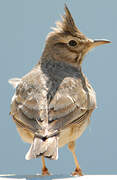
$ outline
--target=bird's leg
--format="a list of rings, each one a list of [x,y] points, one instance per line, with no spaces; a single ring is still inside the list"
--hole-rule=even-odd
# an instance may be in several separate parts
[[[75,163],[76,167],[75,171],[71,174],[74,176],[79,175],[79,176],[83,176],[82,171],[80,168],[77,158],[76,154],[75,153],[75,141],[73,141],[69,143],[68,146],[69,150],[72,152]]]
[[[41,156],[42,162],[42,174],[43,176],[50,175],[50,173],[49,173],[47,168],[46,168],[44,156]]]

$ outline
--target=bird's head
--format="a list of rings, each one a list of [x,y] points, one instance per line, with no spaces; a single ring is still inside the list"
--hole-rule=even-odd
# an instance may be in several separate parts
[[[73,66],[77,66],[81,65],[83,58],[89,50],[95,47],[103,44],[110,43],[110,41],[106,40],[93,40],[86,37],[76,26],[71,14],[66,5],[65,6],[65,14],[62,18],[62,21],[56,23],[56,28],[53,28],[53,31],[49,33],[47,37],[46,42],[45,48],[43,53],[43,57],[47,59],[49,58],[49,59],[51,58],[58,61],[64,61],[64,62],[72,64]]]

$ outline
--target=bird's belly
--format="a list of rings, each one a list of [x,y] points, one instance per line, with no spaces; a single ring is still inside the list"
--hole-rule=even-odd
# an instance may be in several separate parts
[[[66,144],[67,144],[72,141],[74,141],[81,136],[84,131],[88,125],[90,121],[88,118],[87,120],[84,120],[86,121],[81,123],[83,124],[75,124],[74,126],[70,127],[67,128],[60,133],[60,135],[58,145],[59,148],[65,145]]]

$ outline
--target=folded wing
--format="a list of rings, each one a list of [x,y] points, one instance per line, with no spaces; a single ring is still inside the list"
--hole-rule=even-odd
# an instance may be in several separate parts
[[[83,121],[87,119],[92,111],[95,107],[96,103],[95,98],[95,92],[94,94],[92,93],[93,91],[92,87],[88,88],[87,85],[82,82],[82,79],[78,79],[66,78],[68,79],[64,79],[55,95],[52,100],[49,106],[50,109],[49,114],[50,129],[54,129],[59,131],[63,130],[67,127],[69,127],[73,125],[74,124],[79,124]]]

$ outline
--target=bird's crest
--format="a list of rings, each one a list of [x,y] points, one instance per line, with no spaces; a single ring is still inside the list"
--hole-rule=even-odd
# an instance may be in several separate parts
[[[79,30],[75,24],[75,23],[69,10],[67,6],[66,7],[66,3],[64,8],[65,12],[65,15],[62,16],[62,21],[60,21],[56,22],[56,28],[53,28],[55,32],[63,32],[72,34],[74,36],[78,36],[78,34],[81,35],[83,35]]]

